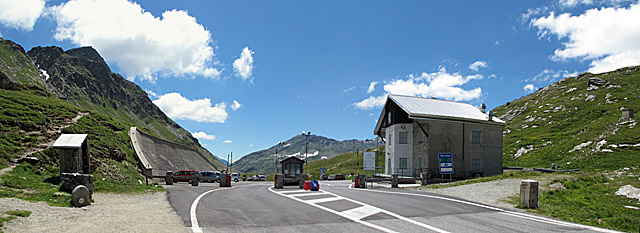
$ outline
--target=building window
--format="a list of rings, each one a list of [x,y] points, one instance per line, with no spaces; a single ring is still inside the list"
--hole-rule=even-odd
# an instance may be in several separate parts
[[[387,163],[387,168],[388,174],[392,174],[393,173],[392,170],[391,162],[391,158],[388,158]]]
[[[417,142],[422,142],[423,140],[423,133],[420,131],[418,131],[417,136]]]
[[[407,158],[399,158],[399,168],[402,169],[407,169]]]
[[[482,131],[472,131],[472,143],[481,143],[481,137]]]
[[[407,137],[408,133],[406,132],[399,132],[399,144],[407,144]]]
[[[387,121],[388,121],[388,125],[391,125],[392,120],[391,119],[391,112],[388,112]]]
[[[391,145],[392,144],[391,140],[392,142],[392,134],[388,134],[388,139],[387,137],[388,145]]]
[[[480,171],[482,170],[481,163],[482,159],[480,158],[472,158],[472,171]]]

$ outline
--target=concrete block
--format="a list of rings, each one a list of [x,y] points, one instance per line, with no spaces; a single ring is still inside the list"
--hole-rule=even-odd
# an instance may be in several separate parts
[[[284,175],[282,174],[278,174],[275,176],[274,187],[276,189],[283,189],[284,187]]]
[[[538,191],[539,185],[538,181],[532,180],[523,180],[521,181],[520,190],[520,206],[524,206],[524,207],[533,209],[538,207]]]
[[[173,185],[173,172],[169,171],[167,171],[165,177],[166,186],[167,185]]]
[[[394,188],[398,188],[398,175],[396,174],[392,174],[392,180],[391,187]]]
[[[420,175],[421,181],[421,185],[423,185],[423,186],[428,184],[428,174],[426,173],[421,173]]]
[[[304,188],[304,185],[306,178],[305,174],[300,174],[299,177],[298,181],[299,185],[299,188]]]
[[[366,182],[367,176],[365,175],[360,175],[359,174],[358,179],[359,180],[357,188],[366,188]]]
[[[198,186],[199,184],[199,179],[197,175],[193,175],[190,180],[191,185],[194,186]]]
[[[219,179],[219,187],[230,187],[230,182],[227,182],[228,178],[230,177],[225,174],[221,174],[221,175]]]

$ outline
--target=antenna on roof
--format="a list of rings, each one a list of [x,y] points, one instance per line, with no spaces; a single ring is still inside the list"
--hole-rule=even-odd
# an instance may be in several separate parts
[[[480,111],[483,113],[486,113],[486,106],[483,102],[480,107]]]

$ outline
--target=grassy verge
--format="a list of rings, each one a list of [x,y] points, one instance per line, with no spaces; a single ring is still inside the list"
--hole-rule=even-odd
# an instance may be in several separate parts
[[[584,172],[567,179],[554,180],[549,184],[560,183],[567,189],[558,189],[540,192],[539,199],[539,208],[535,209],[528,209],[529,212],[546,215],[567,221],[599,227],[629,232],[638,232],[640,229],[640,210],[628,207],[636,207],[640,208],[640,200],[628,198],[624,196],[615,195],[615,193],[620,187],[631,184],[635,187],[640,187],[640,180],[638,180],[637,175],[618,171],[610,173],[594,172]],[[515,206],[519,203],[519,196],[513,196],[507,201]]]
[[[419,187],[414,189],[439,189],[471,184],[477,183],[481,183],[504,179],[515,178],[525,179],[543,176],[554,175],[552,174],[537,172],[510,172],[494,176],[477,178],[459,181],[449,183],[437,184]]]
[[[29,217],[31,213],[31,211],[21,210],[14,210],[10,211],[7,211],[4,213],[10,216],[4,217],[0,217],[0,227],[2,227],[4,226],[4,222],[10,221],[17,218],[18,217]],[[0,231],[1,232],[2,232],[1,228]]]

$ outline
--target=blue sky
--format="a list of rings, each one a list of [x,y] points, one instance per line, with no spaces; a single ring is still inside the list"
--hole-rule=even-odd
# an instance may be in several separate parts
[[[21,44],[27,50],[35,46],[57,45],[66,50],[81,46],[92,46],[99,51],[114,71],[133,81],[149,93],[149,97],[169,116],[200,139],[201,143],[213,153],[222,157],[233,151],[236,161],[242,155],[274,145],[304,131],[340,140],[374,138],[373,129],[385,97],[389,93],[448,99],[479,105],[484,102],[491,109],[564,78],[588,71],[598,73],[640,63],[640,4],[636,1],[614,0],[486,1],[173,1],[82,0],[62,1],[26,0],[0,0],[0,35]]]

